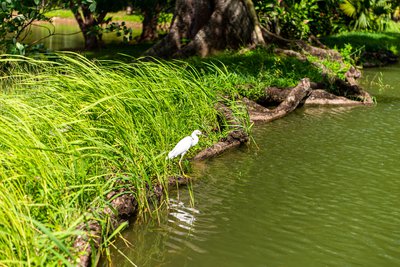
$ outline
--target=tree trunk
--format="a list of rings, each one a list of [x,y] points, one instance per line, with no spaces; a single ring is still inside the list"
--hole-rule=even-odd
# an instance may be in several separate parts
[[[175,13],[170,28],[169,34],[157,44],[147,51],[147,55],[163,57],[178,56],[188,56],[195,55],[206,56],[214,52],[229,48],[235,49],[241,46],[251,45],[264,44],[264,41],[254,7],[251,0],[176,0]]]
[[[73,13],[76,20],[84,37],[85,49],[91,49],[98,48],[101,43],[101,36],[102,38],[101,32],[96,31],[96,27],[102,24],[107,13],[106,11],[101,12],[96,15],[90,11],[89,6],[84,4],[80,5],[80,9],[76,7],[72,1],[70,3],[70,8]]]
[[[93,34],[87,33],[85,34],[84,32],[84,43],[85,49],[89,50],[97,48],[100,46],[100,42],[99,37]]]
[[[142,32],[140,37],[139,38],[139,42],[149,41],[153,41],[157,39],[158,37],[157,29],[158,23],[158,19],[161,11],[161,7],[158,3],[153,7],[149,7],[144,10],[142,10],[142,13],[144,17],[142,24]]]

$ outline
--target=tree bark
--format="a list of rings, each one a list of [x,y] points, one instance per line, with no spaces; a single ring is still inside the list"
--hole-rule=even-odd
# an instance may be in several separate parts
[[[147,7],[142,10],[143,17],[142,28],[142,32],[139,38],[139,42],[153,41],[157,39],[158,39],[158,34],[157,30],[158,24],[158,20],[161,10],[161,6],[157,3],[156,2],[155,6]]]
[[[146,55],[162,57],[199,55],[206,56],[215,52],[228,48],[236,49],[241,46],[260,44],[264,44],[264,41],[253,4],[251,0],[176,0],[175,13],[170,28],[169,34],[157,44],[147,51]]]
[[[81,12],[74,4],[72,0],[70,3],[70,8],[73,13],[83,35],[85,44],[85,49],[91,49],[98,48],[101,43],[101,34],[99,34],[94,30],[96,26],[98,26],[103,22],[105,17],[107,13],[106,11],[101,12],[96,16],[90,11],[89,6],[85,4],[80,5]]]

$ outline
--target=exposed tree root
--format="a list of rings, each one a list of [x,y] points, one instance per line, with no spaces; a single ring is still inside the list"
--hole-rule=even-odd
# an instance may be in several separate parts
[[[364,105],[364,103],[362,102],[349,99],[343,96],[337,96],[319,88],[324,88],[320,84],[314,83],[310,83],[310,88],[312,89],[309,93],[300,103],[306,106],[311,105],[345,105],[343,106],[352,105]],[[256,102],[264,106],[277,105],[285,100],[289,94],[293,89],[291,88],[286,88],[282,89],[274,87],[269,87],[264,90],[264,95],[258,98]],[[252,106],[249,102],[245,102],[250,112]],[[262,108],[266,109],[265,107]]]
[[[309,79],[305,78],[300,81],[298,85],[292,89],[285,91],[285,97],[281,96],[274,98],[274,102],[275,101],[282,99],[281,103],[275,108],[271,110],[264,107],[250,100],[245,98],[244,101],[249,109],[249,113],[251,121],[261,121],[268,122],[282,117],[291,112],[299,105],[302,100],[310,94],[311,90],[310,83]]]
[[[219,112],[221,116],[225,118],[226,123],[232,131],[230,131],[226,137],[222,139],[217,143],[210,147],[203,150],[197,154],[194,158],[194,160],[203,160],[220,154],[229,149],[237,146],[248,141],[250,136],[245,132],[238,119],[234,115],[231,109],[221,103],[216,104],[216,108]]]
[[[300,105],[304,105],[308,106],[315,105],[336,105],[345,106],[368,105],[373,103],[372,99],[369,94],[356,84],[355,78],[359,76],[359,72],[351,67],[347,74],[346,72],[347,81],[343,81],[338,78],[334,80],[337,84],[339,92],[344,95],[350,96],[361,101],[352,100],[343,96],[338,96],[318,88],[323,88],[325,84],[312,82],[307,78],[302,79],[296,87],[283,89],[274,87],[266,88],[264,92],[264,96],[260,97],[256,102],[244,97],[241,101],[246,105],[251,122],[269,122],[285,116],[294,110]],[[194,158],[194,160],[203,160],[218,155],[231,148],[237,146],[248,141],[248,135],[240,126],[232,111],[225,105],[220,103],[215,107],[225,119],[232,129],[228,136],[212,146],[201,151]],[[265,106],[278,105],[272,109]]]

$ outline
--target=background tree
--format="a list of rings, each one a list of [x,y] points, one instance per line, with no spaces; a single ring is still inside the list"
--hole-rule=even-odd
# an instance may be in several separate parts
[[[150,0],[146,1],[140,0],[134,0],[132,3],[134,7],[139,9],[143,17],[142,26],[142,32],[138,40],[139,42],[146,41],[153,41],[158,39],[158,26],[160,14],[170,8],[174,5],[175,1],[171,0]]]
[[[353,30],[361,29],[380,30],[385,30],[387,23],[391,20],[391,16],[393,12],[393,3],[397,1],[383,0],[345,0],[341,2],[340,7],[347,16],[351,18],[350,24]]]
[[[334,0],[327,0],[325,1],[315,0],[255,0],[255,6],[261,25],[269,31],[288,39],[308,39],[311,35],[318,36],[322,36],[336,33],[346,27],[345,21],[343,19],[344,14],[339,7],[339,3]]]
[[[85,43],[85,48],[90,49],[99,47],[102,39],[103,27],[101,27],[105,24],[109,24],[110,20],[105,20],[107,13],[121,10],[127,5],[127,1],[123,0],[115,0],[111,1],[103,0],[69,0],[65,5],[65,7],[70,8],[73,13],[76,20],[83,34]],[[110,29],[114,30],[121,25],[112,24]]]

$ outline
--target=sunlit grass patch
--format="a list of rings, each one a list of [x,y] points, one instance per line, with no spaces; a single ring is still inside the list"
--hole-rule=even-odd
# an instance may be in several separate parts
[[[192,58],[187,61],[201,74],[208,87],[228,95],[237,95],[244,96],[255,99],[264,93],[264,89],[271,86],[284,87],[288,87],[295,86],[302,78],[307,77],[313,81],[317,82],[322,80],[321,71],[309,62],[304,62],[292,57],[280,56],[266,49],[255,49],[243,53],[225,52],[215,56],[204,59],[198,58]]]

